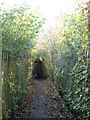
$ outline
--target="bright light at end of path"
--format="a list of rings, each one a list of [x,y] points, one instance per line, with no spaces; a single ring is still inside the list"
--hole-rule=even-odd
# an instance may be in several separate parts
[[[56,18],[59,14],[60,16],[60,12],[71,12],[73,10],[73,6],[74,6],[76,0],[29,0],[31,1],[27,0],[29,4],[30,3],[31,4],[33,8],[34,8],[38,7],[40,11],[41,14],[46,17],[47,21],[50,23],[54,23],[55,21],[55,16]]]
[[[27,3],[31,5],[32,9],[34,9],[38,8],[40,13],[42,13],[40,14],[44,16],[42,17],[46,17],[46,18],[49,23],[53,23],[55,21],[55,17],[59,15],[61,11],[62,12],[71,12],[73,10],[73,6],[74,6],[76,0],[4,0],[2,1],[6,3],[6,7],[11,7],[15,5],[16,4],[22,4],[23,2]],[[1,3],[2,0],[0,0]]]

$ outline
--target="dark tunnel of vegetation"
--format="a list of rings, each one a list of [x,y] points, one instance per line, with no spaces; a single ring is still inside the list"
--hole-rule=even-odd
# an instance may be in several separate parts
[[[47,70],[42,60],[38,59],[37,59],[34,61],[32,73],[32,77],[36,79],[42,79],[40,78],[46,79],[47,77],[47,71],[45,70]]]

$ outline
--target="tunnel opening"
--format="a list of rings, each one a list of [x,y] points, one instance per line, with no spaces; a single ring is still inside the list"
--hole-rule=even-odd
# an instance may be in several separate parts
[[[47,77],[47,72],[44,64],[42,60],[38,59],[37,58],[34,62],[33,66],[32,77],[36,79],[43,79],[41,78],[46,79]]]

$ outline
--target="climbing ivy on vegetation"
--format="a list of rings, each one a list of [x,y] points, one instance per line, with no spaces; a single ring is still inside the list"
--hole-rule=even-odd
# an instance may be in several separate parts
[[[90,71],[88,61],[89,59],[87,53],[88,55],[88,46],[89,48],[87,39],[88,35],[88,31],[87,26],[88,26],[87,21],[87,14],[83,14],[86,13],[86,9],[83,3],[79,5],[81,5],[84,7],[79,8],[77,11],[72,14],[67,16],[65,19],[64,30],[64,34],[63,36],[65,37],[64,41],[61,42],[64,43],[62,50],[60,52],[61,56],[59,66],[57,69],[59,70],[56,79],[56,87],[58,87],[58,90],[65,100],[66,100],[67,104],[72,112],[74,112],[75,117],[74,119],[82,120],[86,119],[88,120],[90,117],[90,106],[89,108],[90,100],[90,94],[89,96],[90,88],[90,81],[89,83],[90,78],[89,71]],[[82,12],[80,11],[85,10]],[[57,84],[58,83],[60,84]]]

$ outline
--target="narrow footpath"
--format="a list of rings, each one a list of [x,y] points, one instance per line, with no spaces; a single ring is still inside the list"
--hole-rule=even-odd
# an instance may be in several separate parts
[[[70,120],[72,118],[72,114],[69,112],[65,106],[64,102],[63,101],[60,97],[61,96],[56,95],[55,91],[54,90],[52,81],[48,79],[43,79],[45,80],[41,79],[39,80],[31,79],[27,88],[27,91],[24,97],[23,98],[21,103],[20,103],[18,108],[14,115],[14,118],[21,118],[25,119],[27,118],[31,119],[32,118],[62,118],[64,120]]]

